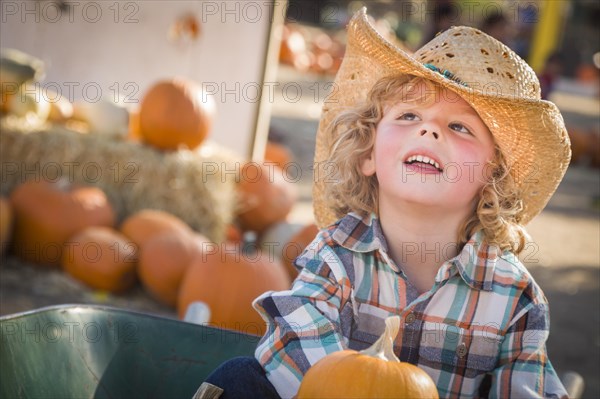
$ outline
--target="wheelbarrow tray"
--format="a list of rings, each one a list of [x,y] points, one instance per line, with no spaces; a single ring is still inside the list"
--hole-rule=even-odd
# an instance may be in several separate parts
[[[236,356],[252,356],[259,337],[213,327],[108,307],[87,305],[60,305],[0,318],[1,337],[0,354],[0,397],[5,398],[176,398],[191,398],[207,375],[224,361]]]

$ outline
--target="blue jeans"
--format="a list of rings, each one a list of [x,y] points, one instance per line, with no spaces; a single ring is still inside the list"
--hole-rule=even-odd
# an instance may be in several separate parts
[[[223,363],[208,376],[205,381],[224,390],[219,399],[281,399],[273,386],[268,380],[262,367],[254,357],[236,357]]]

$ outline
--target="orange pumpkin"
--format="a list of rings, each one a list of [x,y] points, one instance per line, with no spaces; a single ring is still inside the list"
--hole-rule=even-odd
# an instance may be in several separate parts
[[[128,217],[121,225],[120,231],[132,241],[140,248],[144,247],[146,242],[155,235],[165,232],[175,232],[192,233],[191,228],[183,221],[177,217],[165,211],[151,209],[147,209],[138,212]]]
[[[382,336],[369,348],[359,352],[352,350],[344,350],[331,353],[320,360],[310,368],[303,378],[297,395],[297,399],[322,398],[411,398],[426,398],[430,399],[439,398],[436,386],[430,376],[421,369],[409,363],[401,362],[393,352],[393,341],[400,328],[400,316],[393,316],[386,319],[386,329]]]
[[[577,81],[581,83],[588,83],[597,84],[597,82],[600,77],[600,73],[597,67],[592,64],[584,63],[580,64],[575,73]]]
[[[241,170],[238,192],[240,196],[240,207],[238,213],[238,219],[243,230],[250,230],[260,233],[276,222],[283,221],[292,209],[297,197],[297,193],[293,184],[285,179],[283,171],[277,167],[270,167],[260,164],[251,162],[244,165]]]
[[[140,130],[143,141],[157,148],[165,150],[175,150],[182,146],[186,146],[190,149],[194,149],[200,145],[211,131],[215,112],[215,106],[213,98],[205,93],[199,85],[192,81],[178,78],[168,81],[163,81],[156,84],[146,93],[141,103],[139,116]]]
[[[118,293],[123,292],[132,287],[136,280],[135,270],[136,266],[137,247],[115,229],[104,227],[87,227],[69,239],[65,244],[62,259],[62,265],[65,271],[75,278],[95,289]]]
[[[199,255],[193,260],[186,273],[181,284],[177,304],[179,316],[183,317],[189,305],[195,301],[202,301],[210,308],[211,316],[210,322],[219,327],[236,330],[251,334],[262,335],[265,331],[265,323],[252,306],[252,301],[261,294],[269,290],[280,290],[289,289],[290,279],[280,263],[260,251],[246,254],[240,251],[240,246],[232,243],[224,243],[220,245],[214,244],[205,247],[203,253]]]
[[[6,249],[10,243],[13,221],[13,212],[12,208],[8,199],[4,197],[0,197],[0,256]]]
[[[55,182],[43,181],[29,181],[17,187],[10,196],[15,215],[14,248],[16,254],[26,260],[36,263],[59,266],[61,261],[63,244],[69,238],[86,227],[93,226],[100,226],[113,227],[115,223],[115,214],[104,192],[96,187],[72,185],[66,179],[61,179]]]
[[[170,306],[176,305],[180,285],[184,275],[193,258],[201,252],[204,243],[209,243],[208,239],[201,235],[178,231],[167,231],[149,238],[141,251],[139,259],[138,272],[141,281],[144,286],[154,297]]]
[[[285,168],[288,163],[292,162],[293,157],[291,152],[288,147],[282,144],[276,143],[268,140],[265,150],[265,154],[264,156],[265,160],[276,164],[280,168]]]

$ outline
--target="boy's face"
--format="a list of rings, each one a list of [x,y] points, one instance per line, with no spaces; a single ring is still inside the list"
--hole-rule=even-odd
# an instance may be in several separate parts
[[[492,171],[486,163],[494,158],[494,143],[490,131],[472,107],[456,94],[446,90],[438,90],[432,99],[420,104],[415,102],[396,102],[386,107],[383,117],[377,126],[374,148],[369,158],[363,161],[362,172],[366,175],[376,174],[379,184],[379,196],[380,206],[399,204],[408,202],[434,206],[452,211],[468,213],[472,211],[475,198]],[[420,82],[408,93],[414,93],[417,97],[426,90],[433,90]]]

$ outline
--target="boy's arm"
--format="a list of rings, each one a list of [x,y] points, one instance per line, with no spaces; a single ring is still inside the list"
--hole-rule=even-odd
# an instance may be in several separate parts
[[[548,307],[546,303],[531,304],[516,316],[506,334],[500,349],[499,367],[492,372],[492,385],[489,392],[489,398],[539,398],[566,398],[567,394],[552,365],[547,355],[546,342],[549,332],[549,318]]]
[[[348,343],[341,333],[340,320],[340,311],[346,304],[350,295],[350,283],[336,256],[331,251],[330,258],[323,256],[323,252],[329,252],[330,248],[326,247],[319,250],[308,250],[297,260],[297,264],[303,268],[290,290],[279,292],[267,292],[255,300],[254,306],[268,323],[267,332],[258,345],[254,355],[265,370],[269,380],[283,398],[290,398],[296,394],[303,376],[308,368],[327,354],[344,349]],[[326,263],[323,258],[336,260]]]

